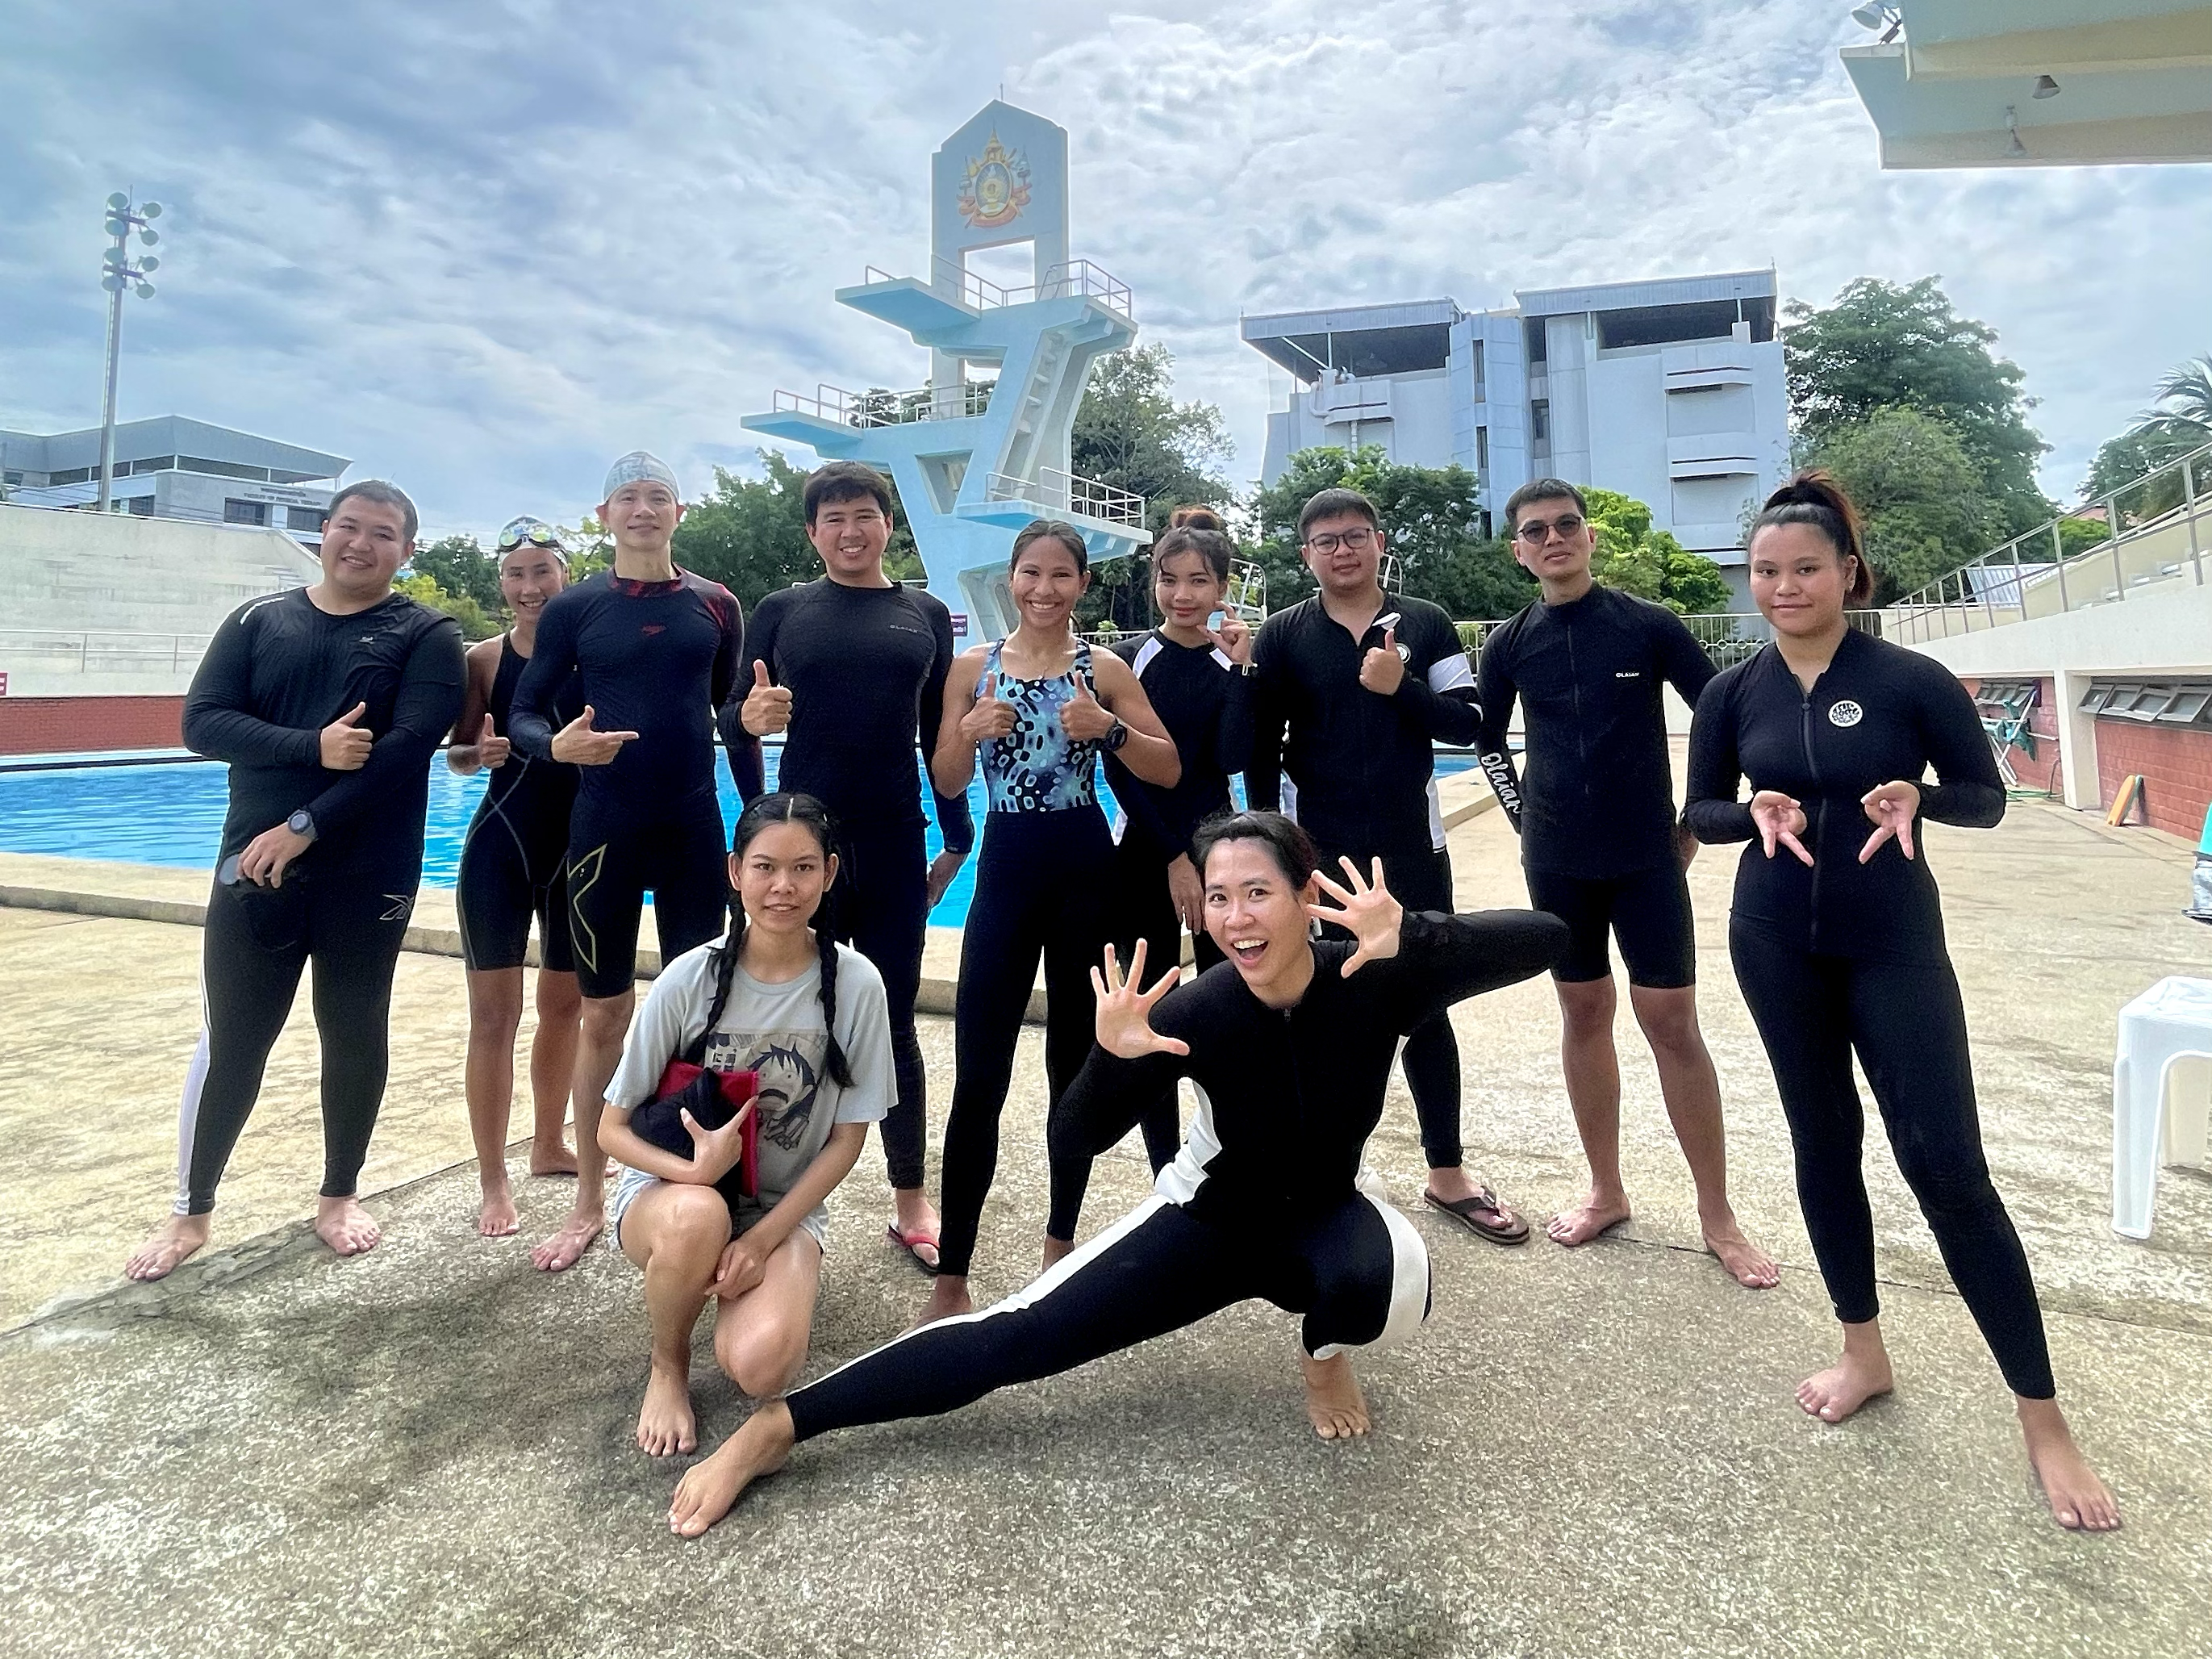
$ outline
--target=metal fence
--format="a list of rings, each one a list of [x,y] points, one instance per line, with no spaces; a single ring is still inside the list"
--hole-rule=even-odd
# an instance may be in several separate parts
[[[1080,515],[1109,522],[1141,526],[1145,518],[1145,497],[1139,494],[1055,468],[1039,468],[1037,478],[1029,480],[993,472],[987,480],[987,497],[994,501],[1029,502],[1044,511]]]
[[[964,382],[961,385],[894,391],[879,388],[857,392],[820,383],[813,395],[779,389],[774,392],[772,408],[777,411],[788,410],[860,428],[886,427],[927,421],[963,418],[983,415],[989,404],[994,382]]]

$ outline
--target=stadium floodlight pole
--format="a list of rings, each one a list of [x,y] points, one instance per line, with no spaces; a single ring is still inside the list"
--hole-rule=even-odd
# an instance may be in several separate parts
[[[130,237],[135,230],[144,246],[150,247],[161,240],[149,223],[163,211],[158,202],[134,207],[131,196],[118,191],[107,198],[106,228],[114,241],[103,264],[102,286],[110,295],[106,368],[106,384],[97,503],[97,510],[106,513],[111,505],[119,349],[125,289],[134,285],[139,298],[152,298],[156,289],[146,278],[161,265],[158,257],[147,254],[134,266],[131,262]]]

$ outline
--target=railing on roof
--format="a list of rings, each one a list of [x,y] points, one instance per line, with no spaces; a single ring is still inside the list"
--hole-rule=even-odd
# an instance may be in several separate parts
[[[1890,607],[1890,636],[1909,644],[2138,599],[2169,583],[2203,586],[2207,580],[2205,541],[2212,538],[2212,501],[2200,493],[2200,474],[2212,468],[2212,444],[2168,462],[2094,504],[2090,512],[2061,515],[1959,568]],[[2068,552],[2064,526],[2101,511],[2106,536],[2081,550]]]
[[[872,388],[860,393],[820,383],[813,395],[779,389],[773,393],[773,410],[804,413],[830,422],[862,428],[885,427],[926,421],[963,418],[981,415],[988,408],[993,382],[964,382],[958,386],[900,391]]]
[[[981,310],[1068,297],[1095,298],[1120,316],[1133,321],[1133,295],[1129,286],[1088,259],[1075,259],[1048,267],[1038,283],[1006,287],[964,269],[956,261],[933,256],[931,288],[950,293],[969,307]],[[906,280],[896,274],[870,264],[865,269],[864,282],[870,285]]]
[[[1079,515],[1114,523],[1141,527],[1145,518],[1145,498],[1142,495],[1058,469],[1041,468],[1036,479],[1024,479],[994,472],[986,481],[988,500],[1030,501],[1045,511]]]
[[[61,672],[181,672],[195,667],[209,645],[211,635],[107,630],[69,630],[0,628],[0,670],[33,668]]]

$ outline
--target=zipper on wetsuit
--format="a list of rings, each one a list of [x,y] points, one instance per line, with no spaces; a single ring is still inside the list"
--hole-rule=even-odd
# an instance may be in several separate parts
[[[1827,803],[1813,743],[1811,689],[1801,686],[1801,738],[1806,763],[1814,785],[1815,820],[1811,823],[1814,841],[1814,859],[1808,896],[1808,945],[1817,945],[1820,912],[1820,857],[1825,846],[1825,819]]]

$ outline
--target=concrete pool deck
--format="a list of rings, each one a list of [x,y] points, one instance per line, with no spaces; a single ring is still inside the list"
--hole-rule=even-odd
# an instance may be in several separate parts
[[[319,1161],[312,1031],[295,1017],[225,1188],[216,1250],[160,1286],[117,1288],[115,1265],[164,1207],[176,1092],[195,1024],[197,933],[170,923],[0,908],[0,1436],[12,1477],[0,1501],[0,1650],[47,1653],[626,1653],[716,1647],[739,1654],[2178,1655],[2200,1649],[2212,1528],[2212,1180],[2170,1169],[2147,1245],[2109,1232],[2110,1061],[2116,1009],[2163,973],[2212,973],[2212,932],[2180,916],[2189,856],[2171,842],[2023,802],[1995,832],[1929,831],[1972,1026],[1989,1152],[2044,1291],[2064,1400],[2128,1510],[2117,1537],[2069,1538],[2043,1518],[1999,1383],[1884,1148],[1868,1162],[1899,1394],[1839,1429],[1805,1420],[1788,1389],[1828,1353],[1833,1332],[1804,1239],[1773,1089],[1727,967],[1723,921],[1733,853],[1696,864],[1705,1024],[1728,1093],[1737,1207],[1786,1267],[1780,1290],[1741,1292],[1705,1257],[1649,1062],[1623,1015],[1626,1154],[1638,1219],[1588,1249],[1497,1251],[1411,1209],[1437,1263],[1437,1314],[1419,1340],[1364,1368],[1379,1430],[1366,1443],[1321,1447],[1302,1425],[1287,1319],[1253,1307],[943,1422],[886,1426],[807,1449],[702,1544],[678,1544],[659,1521],[674,1475],[628,1443],[644,1366],[635,1273],[605,1250],[558,1279],[532,1272],[524,1249],[566,1206],[562,1182],[523,1183],[524,1241],[478,1242],[459,1097],[459,968],[432,955],[402,961],[394,1077],[365,1187],[389,1231],[378,1252],[339,1263],[304,1233]],[[1571,1199],[1579,1164],[1558,1078],[1554,1001],[1540,981],[1462,1008],[1469,1161],[1538,1215]],[[903,1328],[923,1284],[881,1241],[880,1164],[872,1147],[836,1204],[811,1370],[823,1370]],[[1026,1035],[976,1271],[979,1293],[1012,1290],[1032,1267],[1043,1201],[1040,1043]],[[1523,902],[1510,829],[1493,814],[1452,834],[1462,906]],[[1409,1102],[1395,1085],[1371,1162],[1409,1210],[1421,1176]],[[1142,1160],[1127,1146],[1100,1163],[1086,1233],[1142,1193]],[[750,1408],[702,1368],[696,1390],[710,1444]],[[951,1080],[950,1022],[922,1022],[939,1117]]]

